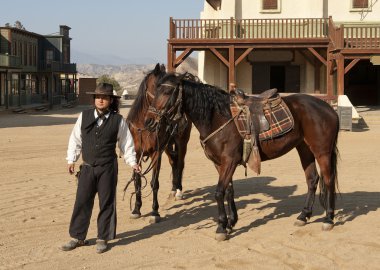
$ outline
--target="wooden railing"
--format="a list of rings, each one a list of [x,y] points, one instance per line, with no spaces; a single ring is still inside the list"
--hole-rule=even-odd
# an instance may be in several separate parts
[[[380,49],[380,24],[369,26],[347,25],[342,25],[336,26],[331,17],[328,18],[303,18],[281,19],[236,19],[232,18],[228,19],[176,19],[170,18],[170,39],[179,41],[188,40],[210,41],[219,40],[270,40],[305,39],[329,39],[333,49]]]
[[[343,26],[344,32],[344,48],[357,49],[369,49],[380,48],[380,25],[375,26]]]
[[[76,64],[74,63],[65,64],[60,62],[54,61],[50,61],[52,62],[40,62],[39,65],[39,69],[43,71],[56,72],[77,73]]]
[[[328,30],[328,19],[324,18],[304,18],[282,19],[236,19],[232,18],[228,19],[176,19],[170,18],[170,39],[290,39],[313,38],[327,38]]]
[[[21,67],[21,58],[18,56],[4,54],[0,54],[0,66],[5,67]]]

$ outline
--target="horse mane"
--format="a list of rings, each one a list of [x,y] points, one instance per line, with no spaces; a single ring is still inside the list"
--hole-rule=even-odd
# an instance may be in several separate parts
[[[230,100],[230,94],[218,87],[202,83],[199,78],[189,73],[180,74],[174,73],[167,73],[159,82],[169,81],[174,82],[181,77],[185,96],[192,97],[184,99],[185,105],[191,113],[193,120],[203,122],[201,123],[210,124],[214,113],[217,113],[222,116],[227,118],[231,118],[231,113],[229,108]]]
[[[145,76],[140,85],[135,99],[131,106],[130,110],[127,117],[127,121],[132,122],[136,121],[142,114],[145,114],[146,110],[146,106],[148,105],[146,99],[147,85],[147,81],[150,75],[154,74],[154,70],[150,70]]]

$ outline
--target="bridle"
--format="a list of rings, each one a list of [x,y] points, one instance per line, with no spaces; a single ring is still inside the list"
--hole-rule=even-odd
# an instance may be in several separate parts
[[[162,119],[166,119],[167,123],[170,125],[183,117],[182,109],[183,97],[183,85],[179,82],[175,87],[171,84],[164,84],[166,83],[159,85],[162,86],[170,87],[175,90],[173,90],[171,96],[163,109],[159,110],[152,106],[149,106],[148,111],[154,115],[154,121],[153,125],[155,126],[160,124],[162,120]],[[177,92],[178,92],[178,94],[176,98],[176,100],[172,106],[171,104],[174,97]]]

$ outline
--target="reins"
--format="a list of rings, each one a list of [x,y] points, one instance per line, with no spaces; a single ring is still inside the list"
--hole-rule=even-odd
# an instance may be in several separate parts
[[[143,173],[139,172],[134,172],[130,180],[126,184],[123,190],[123,202],[124,200],[126,191],[129,186],[132,182],[136,183],[137,179],[136,174],[140,175],[140,179],[145,179],[145,184],[137,190],[131,193],[130,200],[130,209],[132,209],[132,200],[133,196],[142,191],[147,185],[147,180],[145,176],[147,174],[155,167],[160,157],[172,138],[176,129],[178,125],[177,122],[171,130],[168,138],[165,143],[161,147],[160,143],[158,134],[157,134],[160,127],[159,124],[156,128],[156,142],[157,147],[156,152],[157,153],[156,158],[152,159],[146,170]],[[139,137],[140,145],[142,149],[142,153],[144,152],[142,141],[142,132],[148,129],[137,127],[130,122],[128,122],[133,128],[137,129],[140,135]],[[144,161],[143,154],[141,155],[137,164],[142,169],[141,163],[147,161],[149,157],[148,157]],[[152,192],[152,190],[147,194],[141,198],[145,198],[149,196]],[[154,132],[149,132],[148,138]]]

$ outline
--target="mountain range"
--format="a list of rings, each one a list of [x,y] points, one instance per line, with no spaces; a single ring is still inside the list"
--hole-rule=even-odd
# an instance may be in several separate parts
[[[100,77],[102,75],[107,75],[117,80],[123,90],[125,89],[132,95],[136,93],[141,82],[146,74],[156,66],[156,62],[152,62],[148,64],[129,64],[124,62],[123,64],[77,64],[78,78],[87,78],[91,77],[96,78]],[[193,75],[197,76],[198,72],[197,63],[197,59],[195,58],[189,57],[177,68],[177,72],[181,73],[186,72],[192,73]]]

